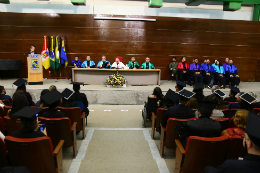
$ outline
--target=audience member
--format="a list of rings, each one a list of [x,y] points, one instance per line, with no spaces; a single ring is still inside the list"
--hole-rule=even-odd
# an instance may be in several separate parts
[[[229,77],[230,83],[230,87],[233,86],[237,87],[239,85],[240,81],[239,75],[238,74],[238,70],[236,66],[234,65],[233,64],[233,60],[231,59],[229,59],[229,63],[226,67],[227,76]]]
[[[221,88],[223,88],[224,90],[225,86],[225,75],[224,77],[225,72],[223,67],[220,61],[217,60],[215,64],[213,65],[212,65],[214,69],[214,72],[215,78],[218,78]]]
[[[124,69],[125,65],[121,62],[120,62],[119,58],[116,58],[114,63],[112,64],[111,68],[122,69]]]
[[[59,105],[62,107],[77,107],[77,104],[71,101],[71,99],[70,99],[74,92],[74,91],[71,90],[67,88],[66,88],[61,92],[63,93],[61,93],[63,97],[62,100],[61,104]]]
[[[15,113],[19,111],[25,107],[30,106],[26,96],[23,94],[16,94],[14,98],[13,96],[12,108],[7,112],[7,116],[8,116],[13,120],[15,120],[19,118],[13,114],[15,114]]]
[[[81,65],[82,68],[95,68],[95,62],[90,59],[92,58],[88,55],[86,58],[86,62],[85,60]]]
[[[177,71],[178,73],[177,67],[178,63],[176,61],[176,57],[174,57],[173,56],[172,61],[169,65],[169,69],[171,73],[172,76],[175,76],[177,82],[178,78],[178,74]]]
[[[180,101],[178,100],[179,98],[178,94],[170,89],[169,89],[166,94],[165,97],[165,99],[163,107],[168,109],[169,108],[173,106]]]
[[[180,81],[188,81],[188,85],[191,85],[190,81],[189,70],[188,72],[189,68],[189,65],[186,61],[186,57],[182,57],[181,60],[182,61],[178,63],[177,67],[178,73],[178,77]]]
[[[182,81],[177,80],[176,83],[176,87],[175,85],[176,92],[177,92],[181,91],[185,86],[186,88],[186,83]],[[179,94],[175,97],[177,97],[176,107],[179,103]]]
[[[187,106],[192,109],[197,109],[197,102],[196,98],[192,97],[188,102]]]
[[[102,57],[102,60],[98,62],[97,67],[98,68],[110,68],[110,62],[106,60],[106,56],[104,54]]]
[[[205,97],[203,93],[204,86],[203,83],[196,83],[194,88],[193,91],[193,92],[196,94],[192,97],[195,98],[197,102],[202,101],[203,101]]]
[[[21,78],[20,78],[13,83],[13,84],[17,86],[17,90],[22,90],[27,98],[28,102],[29,102],[29,106],[35,106],[35,104],[32,100],[32,98],[29,92],[26,91],[26,86],[25,84],[27,81]]]
[[[47,104],[43,101],[41,97],[45,94],[46,94],[51,91],[47,90],[49,89],[45,89],[43,90],[42,90],[40,98],[40,100],[36,102],[36,107],[47,107]]]
[[[72,64],[73,68],[80,68],[82,64],[80,60],[79,61],[79,56],[75,56],[75,59],[71,61],[71,66]]]
[[[210,90],[213,86],[215,77],[214,74],[214,69],[212,65],[211,66],[210,61],[207,57],[205,60],[206,60],[206,64],[205,65],[201,65],[202,69],[202,74],[205,79],[205,81],[208,86],[209,89],[210,87]]]
[[[49,88],[49,91],[57,90],[56,86],[55,85],[51,85]]]
[[[232,86],[230,91],[229,94],[230,97],[225,98],[224,101],[232,102],[236,102],[237,101],[236,94],[240,92],[241,91],[237,88]]]
[[[128,65],[129,69],[139,69],[140,67],[139,63],[136,61],[134,56],[132,56],[131,59],[132,60],[128,62]]]
[[[150,62],[150,58],[148,57],[146,57],[145,62],[142,64],[141,69],[155,69],[154,65]]]
[[[1,86],[0,84],[0,100],[2,100],[6,99],[10,101],[11,104],[12,100],[10,96],[8,95],[6,95],[6,91],[4,87],[5,86]]]
[[[218,85],[214,85],[211,89],[212,94],[211,94],[207,96],[205,96],[204,101],[208,101],[213,102],[213,99],[215,90],[219,89],[219,86]]]
[[[163,96],[162,91],[160,87],[155,87],[153,91],[153,94],[148,97],[151,98],[157,98],[158,99],[157,103],[158,107],[162,107],[164,103],[164,94]]]
[[[194,61],[195,62],[191,64],[189,68],[189,71],[190,77],[193,77],[194,83],[202,83],[203,81],[203,77],[201,71],[203,70],[200,64],[198,64],[198,58],[195,58]]]

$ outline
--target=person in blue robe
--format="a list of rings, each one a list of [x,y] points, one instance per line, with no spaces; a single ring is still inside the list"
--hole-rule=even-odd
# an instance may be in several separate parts
[[[203,81],[203,77],[201,73],[201,71],[202,69],[200,64],[198,64],[198,60],[196,57],[194,60],[194,63],[191,64],[189,68],[190,76],[191,77],[193,77],[195,83],[202,83]]]
[[[215,77],[214,76],[214,69],[212,65],[210,63],[210,59],[208,58],[206,58],[206,65],[202,66],[201,64],[202,68],[202,74],[205,79],[205,81],[209,88],[212,88],[214,81]]]
[[[203,70],[204,66],[208,65],[207,64],[207,59],[209,58],[205,58],[203,64],[202,62],[201,66]]]
[[[72,64],[73,68],[80,68],[82,63],[81,62],[79,59],[79,56],[75,56],[75,59],[71,61],[71,66]]]
[[[110,66],[110,62],[106,60],[106,56],[103,55],[102,58],[102,60],[98,62],[97,67],[98,68],[110,68],[111,64]]]
[[[239,75],[238,74],[238,70],[236,66],[234,65],[233,64],[233,60],[231,59],[229,59],[229,63],[226,67],[227,76],[229,77],[230,85],[230,87],[233,86],[237,87],[239,85],[240,81]]]
[[[81,66],[83,68],[95,68],[95,62],[91,60],[90,56],[89,55],[86,57],[86,61],[83,62]]]
[[[225,86],[225,71],[220,61],[218,59],[215,64],[212,65],[214,69],[214,72],[215,78],[218,78],[221,88],[223,88],[224,90]]]

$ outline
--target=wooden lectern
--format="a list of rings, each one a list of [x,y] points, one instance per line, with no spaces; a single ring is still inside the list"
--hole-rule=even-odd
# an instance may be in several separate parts
[[[28,72],[28,84],[31,85],[42,85],[43,83],[43,71],[41,55],[39,54],[28,54],[27,60]]]

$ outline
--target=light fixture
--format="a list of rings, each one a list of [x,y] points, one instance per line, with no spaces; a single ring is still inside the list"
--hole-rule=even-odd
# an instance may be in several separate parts
[[[129,18],[115,17],[94,17],[94,20],[116,20],[131,21],[152,21],[152,22],[156,21],[156,19],[152,19],[138,18]]]

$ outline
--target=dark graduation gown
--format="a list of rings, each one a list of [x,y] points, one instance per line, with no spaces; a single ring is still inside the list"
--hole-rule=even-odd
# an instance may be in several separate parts
[[[84,110],[85,113],[87,111],[88,113],[88,103],[87,96],[83,93],[78,92],[80,91],[76,91],[71,97],[71,101],[81,101],[84,105],[85,109]]]
[[[215,168],[211,166],[206,167],[203,171],[203,173],[260,173],[260,156],[249,154],[243,159],[245,160],[226,160],[223,164],[216,168]]]
[[[167,120],[170,118],[185,119],[194,118],[195,116],[192,109],[182,104],[177,105],[179,106],[170,107],[165,113],[161,121],[162,126],[165,127],[166,127],[167,123]]]
[[[233,96],[232,97],[228,97],[224,99],[224,101],[233,102],[237,102],[237,98]]]
[[[61,118],[66,117],[65,113],[61,112],[56,109],[50,109],[50,110],[43,113],[42,116],[42,117],[51,118]]]
[[[32,98],[29,92],[26,92],[25,94],[29,103],[29,106],[35,106],[35,104],[32,100]]]
[[[31,138],[44,137],[45,135],[43,132],[39,131],[21,132],[23,131],[15,131],[14,133],[13,131],[12,137],[21,138]]]

